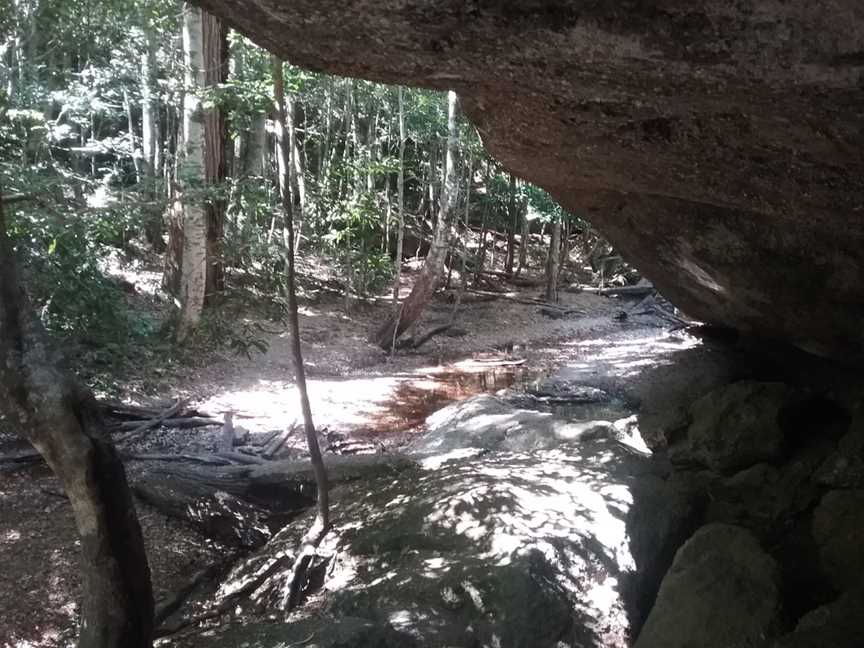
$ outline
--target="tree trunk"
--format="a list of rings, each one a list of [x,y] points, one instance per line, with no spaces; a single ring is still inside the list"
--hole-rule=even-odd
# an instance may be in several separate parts
[[[489,196],[491,175],[489,165],[487,160],[484,176],[484,186],[486,193],[486,199],[483,206],[481,220],[481,232],[478,253],[478,258],[475,272],[474,283],[476,284],[481,276],[484,268],[486,255],[487,224],[490,200]],[[493,261],[493,270],[494,268],[494,259]]]
[[[296,219],[295,254],[298,250],[302,239],[302,229],[307,217],[305,170],[305,159],[302,153],[303,149],[296,125],[298,100],[294,95],[287,95],[286,116],[290,144],[291,170],[290,176]]]
[[[329,488],[327,474],[319,445],[308,396],[301,345],[295,281],[295,270],[293,208],[289,189],[290,147],[286,131],[286,107],[282,67],[282,61],[274,56],[272,62],[277,115],[277,148],[281,162],[280,193],[285,218],[287,270],[288,314],[291,336],[291,349],[307,444],[317,489],[317,519],[304,538],[303,547],[295,560],[291,585],[284,607],[291,610],[299,599],[299,594],[315,549],[330,526],[329,509]]]
[[[395,340],[417,320],[435,291],[442,276],[449,246],[452,215],[457,201],[459,180],[456,171],[456,159],[458,147],[458,135],[456,114],[457,108],[457,96],[451,90],[448,94],[448,136],[444,183],[444,189],[441,194],[439,215],[436,224],[431,245],[422,270],[411,292],[403,304],[399,312],[382,326],[370,337],[370,341],[386,350],[391,348]]]
[[[226,151],[227,129],[224,111],[218,107],[211,107],[204,111],[204,180],[211,193],[205,204],[207,226],[206,241],[206,282],[205,295],[209,298],[224,290],[224,265],[222,257],[222,242],[224,233],[226,202],[221,190],[226,176]],[[202,11],[202,53],[204,76],[204,92],[210,92],[227,81],[229,57],[227,36],[229,31],[219,18]]]
[[[512,172],[509,176],[509,209],[510,223],[507,228],[507,249],[505,261],[505,271],[508,275],[512,275],[513,271],[515,252],[515,232],[518,225],[518,214],[516,208],[516,180]]]
[[[545,298],[547,302],[554,303],[558,302],[558,283],[561,237],[561,221],[557,218],[552,226],[550,245],[547,257],[546,274],[546,283]]]
[[[137,139],[135,135],[134,120],[131,101],[129,97],[128,91],[124,86],[123,91],[123,103],[127,118],[127,127],[130,145],[130,150],[136,177],[136,182],[139,186],[142,181],[143,176],[140,151],[137,146]]]
[[[403,86],[398,86],[398,93],[399,152],[399,166],[397,180],[397,211],[398,223],[396,251],[394,266],[393,305],[393,317],[399,318],[399,295],[401,279],[402,259],[404,239],[404,178],[405,144],[404,97]]]
[[[154,38],[149,29],[145,29],[146,52],[141,55],[140,74],[142,121],[142,169],[147,216],[145,227],[145,236],[154,252],[161,253],[165,248],[162,236],[163,222],[162,215],[156,204],[156,180],[159,176],[161,159],[158,132],[158,100],[156,76],[156,46]]]
[[[183,12],[183,36],[186,90],[184,94],[183,127],[183,151],[182,172],[178,181],[178,196],[183,212],[183,245],[180,295],[181,309],[177,332],[177,341],[182,343],[197,326],[202,313],[206,291],[207,245],[207,215],[200,196],[193,196],[189,179],[204,178],[204,134],[200,95],[204,84],[204,77],[202,53],[203,37],[202,11],[186,2]]]
[[[518,266],[515,274],[518,277],[525,266],[527,261],[527,256],[530,240],[530,231],[529,222],[527,218],[527,202],[521,201],[518,207],[520,223],[521,227],[520,232],[519,255],[518,260]]]
[[[70,500],[81,542],[83,578],[82,620],[79,643],[82,648],[149,648],[152,644],[154,606],[150,576],[142,535],[123,467],[106,432],[92,394],[78,385],[70,375],[62,372],[48,348],[40,323],[30,309],[19,285],[12,243],[8,236],[2,202],[0,198],[0,411],[12,424],[23,432],[57,476]]]

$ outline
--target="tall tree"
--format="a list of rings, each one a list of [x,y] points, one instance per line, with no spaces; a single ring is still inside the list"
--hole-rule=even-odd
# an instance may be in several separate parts
[[[458,196],[458,187],[459,181],[456,169],[456,160],[458,152],[457,99],[456,93],[451,90],[448,94],[448,134],[444,183],[444,187],[440,197],[440,205],[432,242],[422,270],[409,295],[398,312],[386,322],[370,337],[370,341],[386,349],[392,348],[393,341],[401,335],[418,319],[437,288],[442,277],[448,252],[452,226],[452,219]]]
[[[206,245],[206,296],[211,296],[224,290],[224,265],[222,257],[222,241],[224,234],[226,201],[223,195],[222,185],[226,177],[226,152],[227,126],[224,110],[215,102],[211,100],[203,111],[204,137],[203,145],[204,159],[204,181],[208,188],[208,195],[205,206],[207,224]],[[207,12],[201,11],[202,29],[202,46],[203,85],[202,92],[212,97],[220,85],[227,81],[229,65],[228,30],[220,19]]]
[[[505,271],[508,276],[513,274],[513,269],[515,253],[515,234],[518,224],[518,215],[516,201],[516,178],[511,172],[509,175],[509,191],[508,212],[510,221],[507,227],[507,250],[505,260]]]
[[[285,223],[285,242],[284,249],[287,259],[288,318],[291,335],[291,349],[306,438],[317,489],[317,519],[305,536],[300,550],[295,558],[290,588],[283,606],[288,609],[296,607],[314,551],[329,528],[329,487],[326,469],[320,449],[308,395],[301,345],[296,289],[295,266],[295,236],[292,200],[290,194],[290,142],[287,133],[286,101],[284,87],[283,62],[275,56],[271,59],[277,117],[276,124],[276,139],[280,170],[279,185]]]
[[[548,302],[554,303],[558,301],[558,280],[560,259],[561,237],[562,226],[560,217],[556,217],[552,225],[549,252],[547,256],[545,297]]]
[[[206,291],[207,245],[207,215],[202,203],[201,180],[204,176],[204,136],[201,95],[205,80],[202,55],[203,47],[203,31],[202,10],[185,2],[183,12],[183,41],[185,76],[185,89],[183,105],[183,152],[178,194],[183,216],[183,237],[182,270],[180,292],[181,309],[176,339],[181,342],[197,327],[202,313]]]
[[[394,266],[393,303],[393,316],[399,318],[399,295],[401,280],[402,261],[404,238],[404,203],[405,137],[404,100],[403,86],[398,86],[398,93],[399,150],[399,164],[397,180],[397,211],[398,225],[396,251]]]
[[[145,225],[145,236],[155,252],[161,252],[165,249],[162,237],[162,215],[153,203],[156,196],[156,178],[160,176],[161,150],[159,132],[159,115],[156,70],[156,44],[153,32],[145,26],[145,49],[140,58],[141,113],[142,133],[142,165],[144,188],[144,196],[149,216]]]
[[[63,371],[20,287],[13,246],[8,234],[0,191],[0,412],[11,420],[41,454],[60,481],[70,501],[81,543],[83,574],[82,620],[79,641],[81,648],[149,648],[152,644],[154,609],[150,574],[140,527],[123,466],[106,431],[92,393],[80,386],[69,373]]]

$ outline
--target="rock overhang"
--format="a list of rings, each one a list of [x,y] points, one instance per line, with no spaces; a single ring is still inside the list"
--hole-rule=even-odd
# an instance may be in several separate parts
[[[864,363],[864,64],[864,6],[857,0],[752,0],[733,3],[669,0],[606,3],[550,0],[469,2],[416,0],[198,0],[264,47],[305,68],[380,81],[456,90],[488,149],[512,171],[547,189],[564,207],[585,215],[677,305],[693,317],[755,335],[784,340],[816,354]]]

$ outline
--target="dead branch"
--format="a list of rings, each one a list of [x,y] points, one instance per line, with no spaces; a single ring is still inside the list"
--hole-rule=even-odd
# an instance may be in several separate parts
[[[115,440],[115,444],[120,444],[131,438],[152,428],[160,424],[168,418],[178,413],[185,403],[184,399],[179,399],[176,403],[158,416],[149,420],[142,424],[135,422],[121,423],[121,429],[130,429],[126,426],[132,427],[130,431],[119,438]]]
[[[142,429],[143,426],[138,426],[136,422],[129,421],[121,423],[119,427],[122,430],[127,430],[131,428],[131,431],[121,437],[116,443],[119,443],[134,435],[151,428],[157,426],[168,428],[188,428],[214,426],[221,426],[223,422],[218,419],[203,417],[184,417],[180,418],[165,418],[158,421],[155,420],[149,421],[147,427]]]

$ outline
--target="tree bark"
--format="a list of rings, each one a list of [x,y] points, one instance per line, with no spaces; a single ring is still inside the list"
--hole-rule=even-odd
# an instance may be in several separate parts
[[[226,176],[226,154],[227,126],[224,112],[218,105],[204,110],[204,180],[210,194],[205,204],[207,225],[206,246],[206,281],[205,296],[209,298],[224,290],[224,265],[222,257],[222,241],[224,233],[226,202],[221,190]],[[227,36],[228,30],[221,20],[202,10],[202,53],[204,92],[211,91],[228,80],[229,56]]]
[[[386,350],[391,348],[395,340],[407,330],[420,316],[423,310],[437,288],[442,276],[448,251],[452,225],[452,218],[458,195],[458,176],[456,172],[456,160],[458,145],[457,118],[457,96],[451,90],[448,94],[448,137],[445,168],[444,189],[441,193],[439,213],[434,232],[432,243],[420,275],[398,313],[384,324],[370,337],[370,341]]]
[[[547,257],[546,276],[546,284],[545,297],[547,302],[554,303],[558,302],[558,281],[561,239],[561,223],[560,219],[556,219],[552,226],[550,245],[549,252]]]
[[[512,275],[513,271],[515,252],[515,233],[518,223],[518,214],[516,208],[516,180],[512,172],[509,176],[509,210],[510,222],[507,228],[507,250],[505,260],[505,271],[508,275]]]
[[[0,200],[0,410],[28,439],[41,454],[62,483],[71,504],[81,542],[83,573],[82,621],[79,642],[81,648],[149,648],[152,644],[154,610],[150,574],[140,528],[123,467],[105,430],[99,410],[91,393],[79,386],[69,374],[61,370],[45,339],[45,334],[20,289],[12,243],[8,236],[3,208]]]
[[[520,237],[518,263],[517,269],[515,274],[517,278],[521,273],[527,262],[527,253],[529,248],[530,238],[530,229],[529,222],[527,218],[527,202],[521,201],[518,206],[519,217],[520,221]]]
[[[150,29],[145,28],[146,50],[141,56],[140,71],[142,122],[142,169],[145,199],[148,204],[146,208],[148,214],[145,226],[145,237],[154,251],[160,253],[166,249],[162,238],[163,222],[162,214],[154,203],[156,198],[156,179],[160,174],[160,151],[158,131],[158,99],[156,77],[156,46],[154,37]]]
[[[305,178],[305,159],[302,153],[303,149],[296,124],[298,100],[295,96],[289,94],[286,98],[286,118],[288,129],[291,161],[290,174],[293,202],[296,217],[295,255],[299,248],[302,238],[302,229],[307,217],[306,187]]]
[[[295,280],[294,231],[292,202],[289,189],[290,181],[289,175],[290,161],[286,122],[286,107],[281,60],[273,56],[272,63],[277,116],[276,132],[277,148],[280,159],[280,195],[284,212],[286,233],[285,250],[287,261],[288,316],[291,335],[291,349],[306,438],[317,489],[317,503],[318,515],[317,526],[321,535],[329,528],[329,491],[327,474],[320,449],[316,430],[314,424],[308,394],[301,345]]]
[[[202,313],[206,291],[207,245],[207,215],[200,195],[192,196],[192,183],[201,181],[204,176],[204,134],[200,95],[204,82],[202,51],[203,37],[202,11],[186,2],[183,12],[183,37],[186,90],[184,94],[183,127],[183,160],[178,189],[178,195],[183,211],[183,236],[182,271],[180,293],[181,308],[177,334],[177,341],[182,343],[197,326]]]
[[[403,87],[399,85],[398,90],[399,153],[399,166],[397,180],[397,209],[398,225],[396,251],[394,266],[393,305],[393,316],[398,318],[399,312],[399,295],[401,279],[402,259],[404,239],[404,178],[405,144],[404,97]]]

